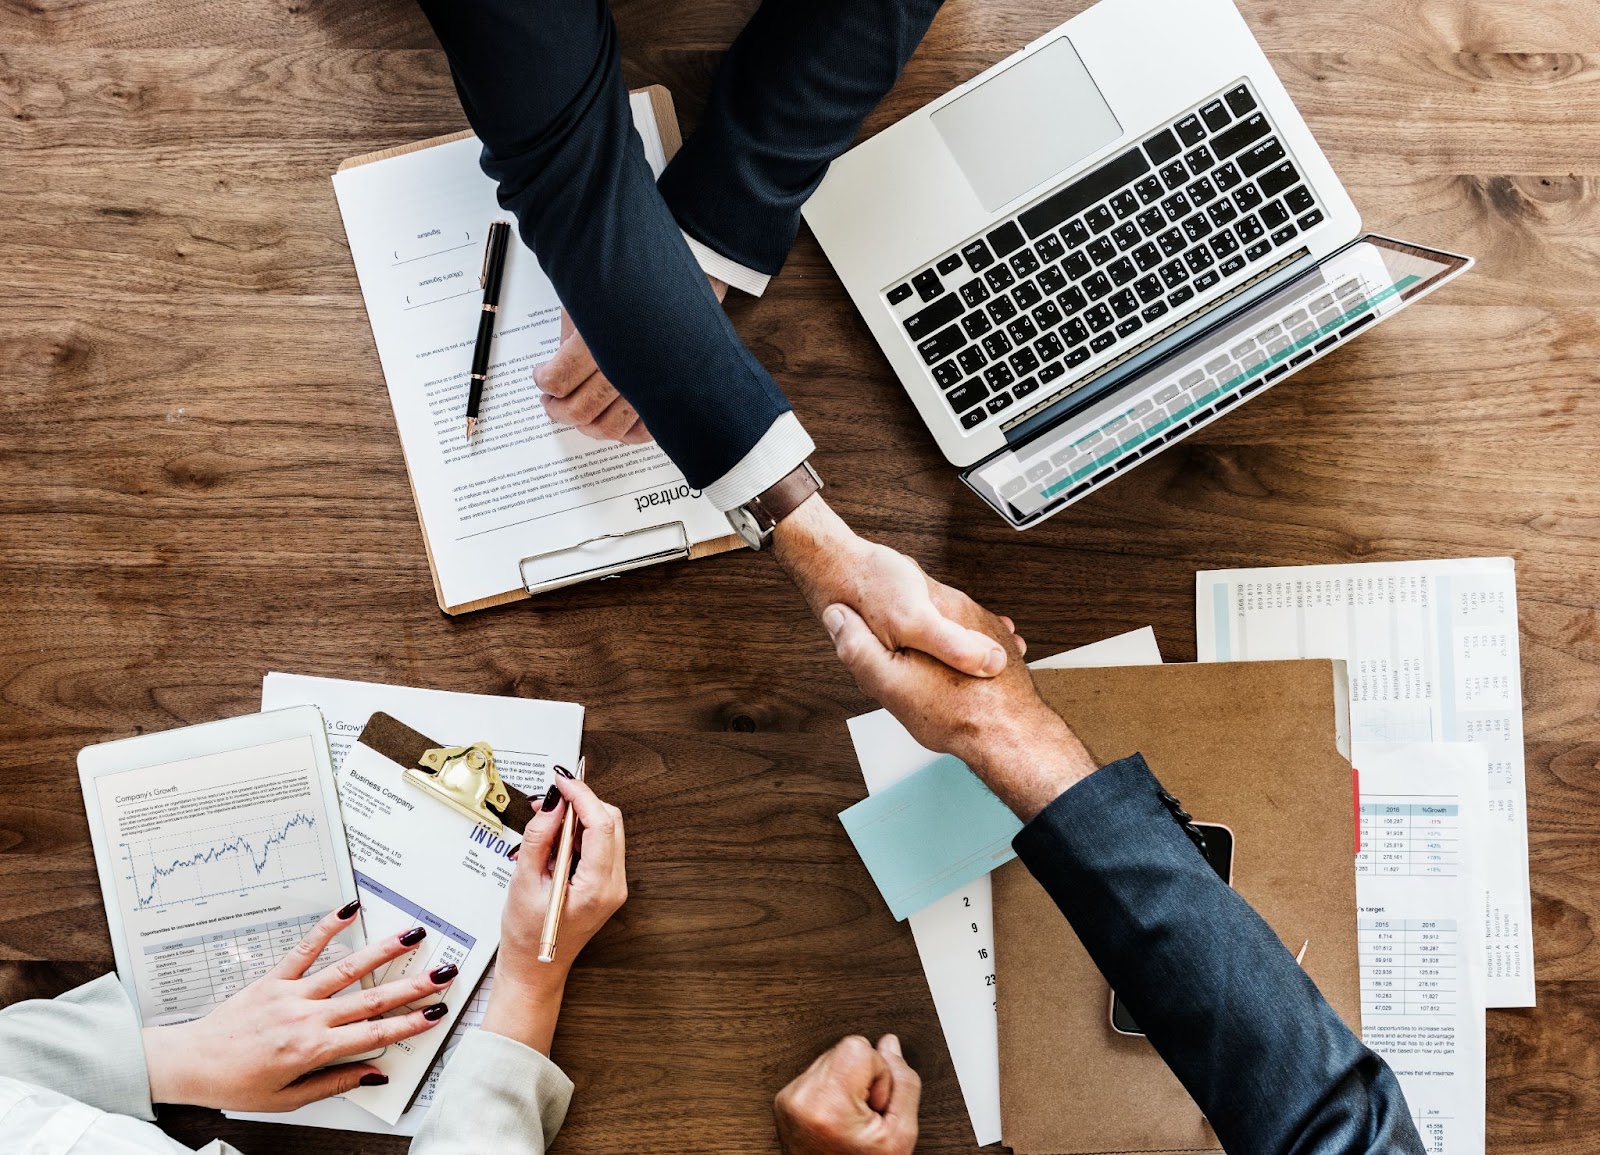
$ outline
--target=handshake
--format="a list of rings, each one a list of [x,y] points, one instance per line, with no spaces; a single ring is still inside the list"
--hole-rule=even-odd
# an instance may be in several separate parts
[[[929,578],[912,559],[856,535],[817,493],[776,525],[771,548],[832,638],[838,656],[863,691],[886,707],[922,746],[962,759],[1025,822],[1076,782],[1096,768],[1070,727],[1039,698],[1023,659],[1027,646],[1010,618],[992,614],[960,591]],[[778,1131],[787,1155],[910,1155],[916,1145],[920,1079],[905,1060],[896,1036],[886,1034],[875,1045],[859,1035],[845,1038],[786,1086],[774,1102]],[[593,437],[639,444],[651,436],[634,410],[601,374],[586,345],[563,313],[562,346],[554,358],[534,372],[548,415]],[[712,289],[720,300],[727,287],[712,278]]]
[[[1025,822],[1095,767],[1071,729],[1039,697],[1023,659],[1027,645],[1010,618],[991,613],[962,592],[928,577],[913,560],[891,549],[857,537],[826,504],[814,496],[777,527],[774,552],[832,638],[839,658],[864,692],[888,709],[923,747],[959,757]]]
[[[930,578],[907,556],[855,536],[823,502],[814,497],[778,526],[774,551],[832,637],[838,656],[863,691],[886,707],[924,747],[960,757],[1025,822],[1096,767],[1071,729],[1039,697],[1023,659],[1027,647],[1011,619],[990,613],[963,593]],[[845,1038],[781,1091],[774,1104],[779,1134],[788,1155],[909,1155],[915,1149],[921,1083],[892,1034],[874,1045],[858,1035]]]

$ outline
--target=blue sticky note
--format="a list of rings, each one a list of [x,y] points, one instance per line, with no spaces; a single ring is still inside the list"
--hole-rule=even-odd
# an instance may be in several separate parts
[[[1012,813],[960,760],[947,756],[844,811],[839,817],[874,881],[898,921],[1015,857],[1010,841],[1023,826]]]

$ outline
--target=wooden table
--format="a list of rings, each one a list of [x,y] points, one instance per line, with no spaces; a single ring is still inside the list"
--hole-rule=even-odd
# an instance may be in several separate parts
[[[968,1151],[972,1138],[909,933],[886,912],[833,816],[864,793],[843,722],[868,706],[771,560],[739,553],[451,621],[436,610],[400,451],[328,177],[343,157],[464,127],[441,52],[409,2],[34,0],[0,7],[0,776],[0,1001],[59,992],[112,964],[72,761],[82,744],[253,710],[268,669],[585,702],[600,786],[627,811],[633,897],[575,974],[555,1053],[580,1087],[559,1151],[739,1153],[773,1150],[769,1096],[843,1032],[899,1030],[927,1082],[921,1151]],[[1600,1130],[1594,1039],[1600,1035],[1600,800],[1597,758],[1600,349],[1600,8],[1583,0],[1354,0],[1322,5],[1244,0],[1245,14],[1372,228],[1475,253],[1479,267],[1435,297],[1024,537],[978,507],[943,462],[807,233],[765,298],[732,304],[738,329],[785,386],[817,442],[832,501],[854,524],[1019,621],[1039,654],[1153,623],[1168,660],[1193,660],[1193,574],[1196,568],[1502,554],[1519,561],[1539,1008],[1489,1015],[1489,1143],[1494,1152],[1588,1153]],[[692,127],[719,54],[754,4],[749,0],[627,0],[617,5],[629,83],[666,82]],[[873,132],[1071,15],[1082,3],[950,0],[902,81],[865,128]],[[395,1151],[400,1141],[230,1124],[209,1111],[170,1110],[163,1120],[188,1143],[223,1134],[248,1151]]]

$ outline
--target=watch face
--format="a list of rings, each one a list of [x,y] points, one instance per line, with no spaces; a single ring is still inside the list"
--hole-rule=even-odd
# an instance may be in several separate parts
[[[758,550],[762,548],[764,537],[754,516],[745,507],[736,507],[726,512],[727,518],[740,537],[753,549]]]

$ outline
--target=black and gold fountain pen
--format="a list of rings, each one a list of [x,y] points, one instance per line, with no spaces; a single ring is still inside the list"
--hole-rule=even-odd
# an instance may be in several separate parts
[[[473,357],[466,413],[466,434],[469,440],[475,435],[484,383],[488,372],[490,351],[498,308],[501,285],[511,228],[508,222],[498,219],[489,226],[484,262],[480,280],[484,293]]]

